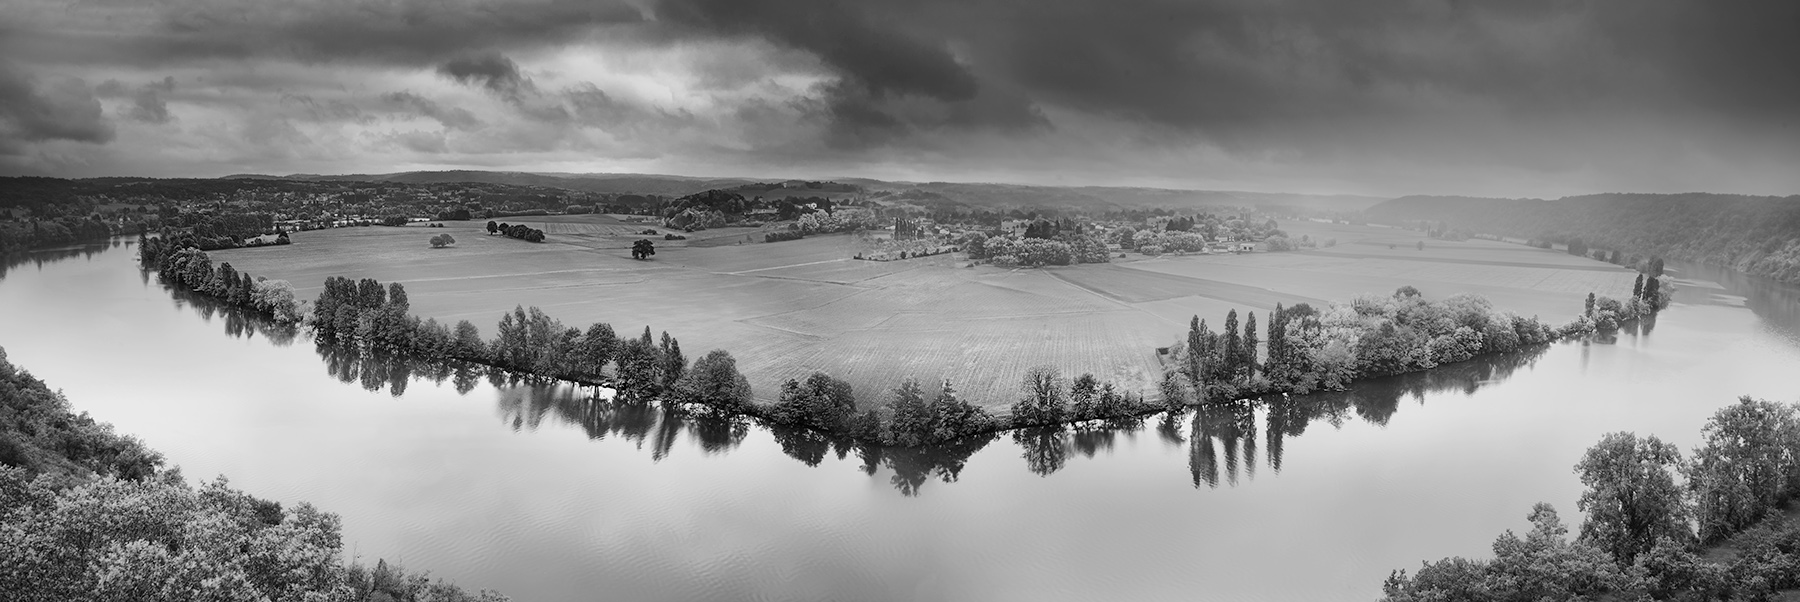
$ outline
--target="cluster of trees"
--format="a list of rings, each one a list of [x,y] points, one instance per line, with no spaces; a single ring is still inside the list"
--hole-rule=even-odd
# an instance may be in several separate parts
[[[455,239],[450,235],[448,233],[434,236],[430,239],[430,243],[433,248],[441,248],[455,244]]]
[[[928,395],[916,380],[907,380],[894,390],[881,406],[859,412],[852,385],[822,373],[814,373],[804,380],[791,379],[784,384],[777,403],[756,410],[758,415],[780,426],[804,428],[845,440],[893,446],[912,447],[942,444],[999,430],[1004,424],[985,410],[960,399],[949,382],[944,382],[935,395]]]
[[[1356,379],[1421,371],[1491,353],[1505,353],[1555,340],[1557,332],[1537,319],[1494,310],[1485,298],[1465,294],[1428,302],[1413,287],[1403,287],[1390,297],[1365,295],[1320,311],[1304,303],[1288,308],[1278,304],[1269,321],[1266,334],[1259,331],[1254,312],[1247,314],[1240,333],[1235,309],[1229,312],[1222,332],[1216,333],[1196,315],[1184,342],[1171,348],[1171,370],[1164,377],[1163,391],[1173,405],[1182,398],[1198,401],[1233,399],[1245,395],[1279,392],[1301,393],[1341,389]],[[1259,345],[1266,335],[1266,353],[1259,355]]]
[[[134,438],[116,434],[108,424],[97,422],[85,412],[75,413],[65,398],[28,372],[11,364],[7,359],[4,349],[0,349],[0,465],[19,469],[24,476],[45,475],[56,483],[72,483],[96,476],[136,479],[153,474],[162,463],[162,457]]]
[[[500,223],[490,220],[486,225],[487,230],[490,235],[499,234],[529,242],[543,242],[545,235],[543,231],[521,224],[515,224]]]
[[[955,388],[947,380],[930,393],[916,380],[903,381],[878,407],[860,410],[851,384],[819,372],[804,379],[787,381],[776,404],[750,409],[751,413],[781,426],[803,428],[848,441],[903,447],[954,445],[1003,430],[1036,427],[1060,428],[1071,423],[1084,427],[1106,425],[1163,409],[1146,403],[1143,398],[1086,373],[1069,382],[1053,367],[1041,366],[1028,371],[1021,388],[1021,399],[1012,406],[1009,417],[999,417],[958,397]]]
[[[57,602],[75,600],[300,600],[327,602],[502,602],[508,598],[488,590],[474,595],[424,574],[407,575],[380,562],[373,571],[340,561],[343,552],[340,518],[303,503],[290,509],[231,488],[223,478],[194,488],[175,470],[132,479],[104,478],[61,487],[48,478],[29,478],[23,470],[0,466],[0,532],[0,590],[18,602]]]
[[[722,212],[700,208],[690,208],[664,219],[664,227],[680,228],[686,231],[702,230],[723,227],[728,223],[726,215]]]
[[[1593,333],[1613,333],[1625,326],[1653,316],[1657,312],[1667,307],[1672,302],[1673,288],[1666,277],[1648,277],[1641,273],[1637,278],[1631,298],[1623,301],[1591,293],[1587,296],[1583,315],[1561,329],[1562,336],[1580,336]]]
[[[209,230],[205,235],[194,231],[180,231],[164,227],[156,237],[149,237],[146,232],[139,235],[139,249],[140,261],[147,265],[155,265],[168,255],[184,248],[194,248],[205,251],[246,247],[263,246],[259,231],[243,233],[221,234]],[[277,229],[277,236],[272,245],[288,245],[292,242],[287,232]]]
[[[1146,255],[1159,255],[1165,253],[1175,253],[1198,252],[1206,249],[1207,239],[1205,235],[1184,231],[1169,231],[1141,230],[1133,234],[1131,247]]]
[[[871,210],[859,208],[840,208],[836,210],[822,210],[798,216],[796,224],[803,234],[819,234],[878,229],[886,223]]]
[[[162,280],[217,299],[228,305],[255,310],[282,324],[292,324],[301,321],[305,310],[296,299],[291,284],[284,280],[271,280],[238,272],[227,262],[214,266],[206,252],[194,247],[182,247],[169,254],[160,255],[155,265]],[[144,254],[139,259],[148,260],[158,254]]]
[[[1040,366],[1028,370],[1022,382],[1022,398],[1011,407],[1011,427],[1054,426],[1066,423],[1085,423],[1120,419],[1138,416],[1163,409],[1148,404],[1142,397],[1119,389],[1111,382],[1102,383],[1091,374],[1082,374],[1069,384],[1054,367]]]
[[[63,217],[17,221],[0,221],[0,255],[34,249],[89,241],[104,240],[116,233],[116,229],[104,221],[91,217]]]
[[[539,309],[519,307],[500,318],[494,339],[483,339],[478,328],[465,319],[453,327],[411,315],[408,295],[400,283],[383,284],[371,278],[354,281],[341,277],[327,278],[309,321],[321,344],[352,347],[383,354],[404,355],[430,361],[456,360],[485,365],[516,373],[588,383],[611,382],[622,398],[644,400],[665,397],[678,402],[700,404],[738,412],[749,405],[751,390],[729,353],[717,349],[689,366],[677,340],[664,331],[659,342],[647,326],[641,337],[621,338],[608,323],[595,323],[584,330],[565,326]]]
[[[806,235],[796,227],[795,229],[775,231],[769,232],[764,235],[764,242],[778,242],[803,239]]]
[[[1041,267],[1047,265],[1063,266],[1079,263],[1106,263],[1111,258],[1103,239],[1096,235],[1069,230],[1056,233],[1054,239],[1026,237],[1016,239],[1005,236],[990,236],[977,232],[968,233],[958,243],[971,259],[988,260],[997,265]]]
[[[1587,515],[1573,542],[1551,506],[1538,504],[1530,515],[1534,528],[1523,540],[1509,533],[1495,541],[1493,560],[1472,560],[1456,557],[1426,563],[1410,578],[1404,570],[1392,573],[1384,586],[1388,601],[1589,599],[1609,595],[1619,599],[1693,600],[1764,600],[1778,590],[1800,589],[1800,527],[1771,518],[1800,491],[1800,422],[1795,405],[1745,398],[1716,412],[1703,429],[1703,442],[1687,460],[1672,443],[1624,432],[1609,434],[1587,451],[1575,469],[1586,489],[1577,504]],[[1703,559],[1704,546],[1720,544],[1735,536],[1736,558],[1716,560]]]
[[[1151,220],[1159,224],[1163,232],[1193,232],[1213,239],[1258,240],[1279,233],[1279,224],[1273,219],[1258,221],[1247,214],[1234,215],[1227,213],[1216,214],[1203,212],[1192,216],[1173,214],[1165,219],[1158,218]]]

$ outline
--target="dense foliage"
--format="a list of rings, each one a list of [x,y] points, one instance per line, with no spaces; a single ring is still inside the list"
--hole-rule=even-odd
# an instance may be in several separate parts
[[[646,239],[642,239],[634,241],[631,252],[634,259],[641,260],[646,260],[650,257],[656,254],[655,246],[653,241]]]
[[[503,234],[508,237],[533,242],[543,242],[546,234],[541,230],[521,224],[494,223],[490,221],[490,234],[495,233]]]
[[[1362,295],[1348,303],[1332,304],[1321,312],[1304,303],[1288,308],[1279,305],[1269,318],[1266,354],[1258,354],[1264,333],[1257,328],[1255,312],[1247,313],[1241,331],[1236,310],[1229,312],[1222,332],[1215,332],[1196,315],[1183,342],[1171,348],[1169,367],[1175,375],[1164,377],[1165,396],[1176,395],[1197,400],[1224,400],[1252,394],[1342,389],[1356,379],[1415,372],[1492,353],[1504,353],[1554,340],[1556,333],[1540,320],[1494,310],[1489,302],[1476,295],[1461,295],[1430,302],[1405,286],[1392,297]]]
[[[20,468],[24,475],[47,474],[65,482],[94,475],[139,479],[154,473],[161,464],[161,456],[134,438],[116,434],[109,425],[95,421],[85,412],[75,414],[66,399],[26,371],[11,364],[0,348],[0,465]]]
[[[192,488],[177,470],[161,471],[162,456],[86,415],[72,413],[66,400],[28,373],[10,364],[0,349],[0,591],[8,601],[39,602],[138,600],[195,600],[495,602],[506,598],[486,591],[477,597],[421,574],[409,576],[382,563],[373,570],[341,564],[342,547],[337,517],[302,503],[291,509],[231,489],[223,479]]]
[[[610,382],[624,399],[646,400],[667,396],[672,400],[739,411],[750,404],[750,388],[727,351],[714,350],[689,367],[678,341],[664,332],[659,344],[647,326],[641,337],[621,339],[611,325],[597,322],[585,330],[565,326],[539,309],[519,307],[499,318],[494,339],[484,341],[478,328],[464,319],[453,327],[411,315],[409,297],[400,282],[383,285],[372,278],[354,281],[339,276],[327,279],[308,320],[321,344],[346,347],[362,352],[403,355],[427,361],[462,361],[485,365],[517,373],[589,383]]]
[[[990,237],[978,232],[965,235],[961,241],[961,246],[971,259],[986,259],[997,265],[1037,267],[1070,265],[1080,263],[1106,263],[1111,258],[1103,238],[1096,234],[1080,233],[1070,230],[1053,234],[1054,238],[994,236]]]
[[[49,477],[29,478],[24,470],[0,466],[0,590],[16,602],[54,602],[146,600],[256,600],[304,602],[499,602],[507,599],[492,591],[474,595],[422,574],[409,576],[380,562],[374,570],[342,564],[340,519],[302,502],[289,509],[230,488],[224,478],[192,488],[176,470],[131,480],[108,477],[60,488]]]
[[[1800,282],[1800,239],[1792,235],[1800,229],[1800,197],[1765,197],[1696,193],[1678,194],[1605,194],[1562,198],[1555,201],[1450,197],[1404,197],[1368,209],[1369,218],[1389,221],[1430,220],[1473,231],[1564,243],[1584,249],[1592,247],[1616,250],[1643,257],[1659,256],[1729,267],[1786,282]]]
[[[253,309],[280,323],[289,324],[300,322],[305,310],[295,298],[291,284],[284,280],[270,280],[238,272],[227,262],[215,267],[206,252],[194,247],[182,247],[157,259],[155,265],[162,280],[217,299],[231,306]],[[141,259],[147,261],[158,256],[150,246],[141,247]]]
[[[1497,538],[1493,545],[1493,560],[1472,560],[1456,557],[1426,563],[1410,578],[1404,570],[1394,572],[1383,586],[1387,602],[1487,601],[1564,601],[1585,600],[1630,589],[1635,585],[1630,576],[1599,548],[1566,538],[1567,529],[1549,504],[1538,503],[1528,517],[1533,527],[1522,539],[1509,531]]]
[[[103,221],[90,217],[57,217],[24,221],[0,221],[0,255],[33,249],[88,241],[103,240],[119,232],[115,227]]]
[[[1775,591],[1800,589],[1800,527],[1775,512],[1800,494],[1800,424],[1794,405],[1744,398],[1717,411],[1702,430],[1704,441],[1688,461],[1670,444],[1628,433],[1612,433],[1588,450],[1575,469],[1586,489],[1578,503],[1587,516],[1575,541],[1563,541],[1563,529],[1548,506],[1540,503],[1531,516],[1535,529],[1523,542],[1509,533],[1494,544],[1495,560],[1471,560],[1455,557],[1425,564],[1412,576],[1397,570],[1384,585],[1388,601],[1399,602],[1434,600],[1570,600],[1610,593],[1621,599],[1688,600],[1765,600]],[[1739,552],[1708,560],[1699,546],[1729,543]]]

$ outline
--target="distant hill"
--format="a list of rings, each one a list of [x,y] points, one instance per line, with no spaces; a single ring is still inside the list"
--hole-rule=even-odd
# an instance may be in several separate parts
[[[1127,187],[1063,187],[984,183],[916,182],[893,182],[862,178],[837,178],[809,188],[794,180],[735,178],[709,178],[648,174],[582,174],[503,172],[462,170],[376,174],[323,175],[297,174],[285,177],[296,180],[425,183],[473,182],[559,188],[599,193],[684,196],[712,189],[728,190],[750,197],[776,198],[822,196],[837,198],[863,193],[875,196],[898,196],[928,204],[936,203],[1005,210],[1030,207],[1093,210],[1152,207],[1217,206],[1283,206],[1318,210],[1356,212],[1386,200],[1381,197],[1183,190]],[[782,187],[783,182],[795,182],[796,186]]]
[[[1593,247],[1619,250],[1633,254],[1703,262],[1789,282],[1800,282],[1800,195],[1784,197],[1731,195],[1703,193],[1661,194],[1611,193],[1569,197],[1555,200],[1420,196],[1402,197],[1371,207],[1365,213],[1369,220],[1382,222],[1433,221],[1478,232],[1565,242],[1576,237]]]
[[[313,181],[359,181],[425,184],[470,182],[522,186],[537,186],[590,192],[620,194],[651,194],[673,196],[682,196],[710,189],[727,188],[758,182],[757,180],[738,178],[698,178],[679,176],[635,174],[549,174],[516,172],[462,171],[428,171],[387,174],[356,174],[334,175],[295,174],[285,177],[289,179]]]

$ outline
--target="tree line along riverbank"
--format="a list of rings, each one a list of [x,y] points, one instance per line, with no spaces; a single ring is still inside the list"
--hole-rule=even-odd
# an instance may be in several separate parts
[[[906,381],[877,403],[860,402],[850,384],[824,372],[784,383],[775,403],[759,404],[729,351],[712,350],[690,363],[675,336],[646,327],[640,336],[624,336],[605,322],[582,329],[567,326],[537,308],[518,307],[502,316],[491,340],[467,319],[451,325],[414,316],[403,284],[330,277],[314,302],[295,300],[286,282],[250,279],[225,264],[215,266],[202,250],[190,246],[144,245],[139,259],[172,283],[290,323],[305,323],[320,343],[436,361],[466,361],[529,376],[608,386],[627,401],[663,400],[721,414],[750,416],[782,426],[812,429],[833,437],[892,446],[920,446],[1013,429],[1132,419],[1161,411],[1266,395],[1345,389],[1358,379],[1396,375],[1616,329],[1650,316],[1668,303],[1669,285],[1627,300],[1592,299],[1582,317],[1555,329],[1539,320],[1498,311],[1475,294],[1429,301],[1407,286],[1388,296],[1366,295],[1317,309],[1305,304],[1275,309],[1264,331],[1250,312],[1240,328],[1235,309],[1217,334],[1196,316],[1183,343],[1168,349],[1157,401],[1086,374],[1067,379],[1054,366],[1035,367],[1022,376],[1020,398],[1001,416],[958,397],[953,382],[930,382],[933,395],[917,380]]]

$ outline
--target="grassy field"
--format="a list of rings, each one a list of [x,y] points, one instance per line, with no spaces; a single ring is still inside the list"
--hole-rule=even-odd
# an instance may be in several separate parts
[[[1115,264],[1043,269],[972,268],[955,254],[884,263],[849,259],[862,244],[847,234],[776,243],[742,243],[756,229],[728,228],[691,233],[685,242],[636,234],[651,226],[595,215],[516,219],[548,233],[542,245],[485,234],[484,221],[446,222],[448,228],[353,228],[295,233],[292,246],[219,251],[213,257],[256,275],[291,280],[302,298],[314,298],[326,276],[369,277],[406,284],[416,313],[444,321],[471,320],[490,336],[500,314],[516,305],[539,306],[571,327],[604,320],[623,333],[641,332],[645,325],[678,337],[691,358],[718,347],[733,352],[761,398],[772,398],[783,381],[821,370],[853,382],[864,403],[876,403],[907,377],[931,383],[947,378],[970,401],[998,409],[1010,405],[1026,369],[1048,363],[1071,375],[1086,372],[1147,393],[1154,391],[1155,348],[1175,342],[1195,314],[1218,326],[1229,308],[1265,313],[1277,303],[1341,301],[1361,292],[1386,294],[1409,283],[1434,298],[1471,290],[1488,296],[1497,306],[1559,323],[1579,313],[1588,290],[1620,297],[1629,292],[1634,273],[1615,266],[1507,243],[1428,241],[1420,252],[1417,233],[1374,227],[1303,223],[1287,227],[1292,233],[1339,240],[1336,246],[1309,252],[1148,258],[1136,256]],[[628,249],[637,238],[655,238],[659,253],[650,261],[630,260]],[[459,242],[453,248],[430,249],[429,237],[450,232]]]

